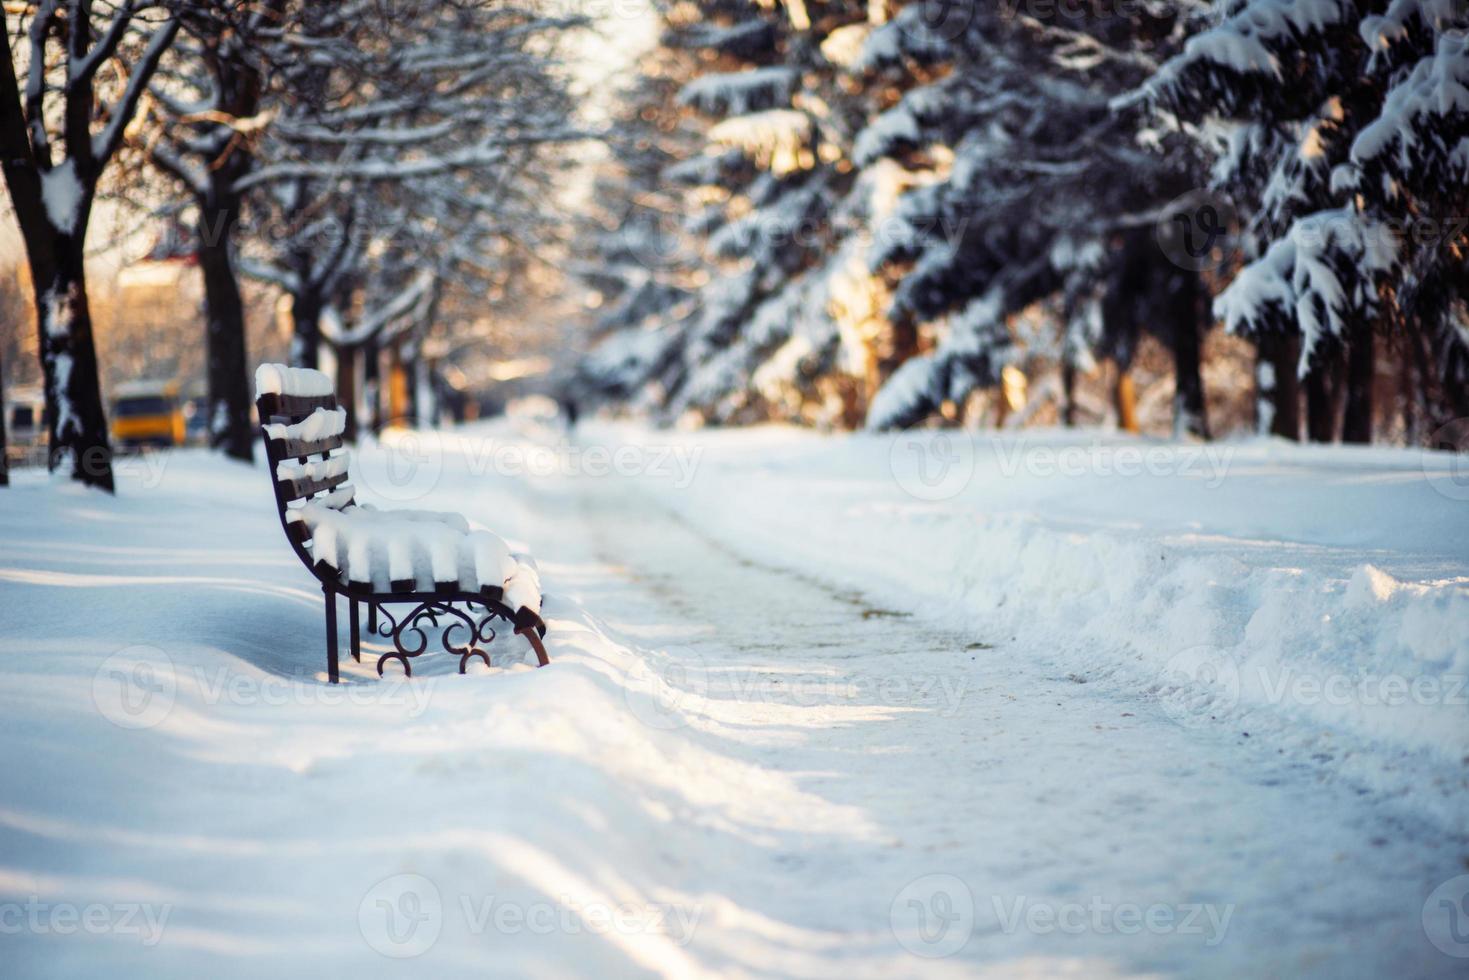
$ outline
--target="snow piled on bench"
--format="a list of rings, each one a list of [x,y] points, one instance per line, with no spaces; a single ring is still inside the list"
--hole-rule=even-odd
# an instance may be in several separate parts
[[[314,442],[342,435],[345,431],[346,421],[346,410],[340,407],[335,409],[318,408],[300,422],[290,424],[276,423],[265,424],[264,428],[267,438],[277,441],[289,441]]]
[[[334,394],[334,387],[327,375],[315,369],[290,367],[282,364],[268,363],[259,365],[256,372],[256,397],[266,394],[273,394],[306,397],[316,397]]]
[[[330,479],[348,472],[349,454],[343,453],[325,459],[302,462],[291,459],[281,461],[277,467],[277,477],[281,480],[291,480],[299,482],[314,481]]]
[[[488,530],[472,529],[464,517],[456,513],[413,510],[380,511],[365,505],[339,509],[322,500],[313,500],[287,512],[288,521],[304,522],[313,537],[309,549],[313,559],[337,570],[343,581],[388,593],[395,582],[412,581],[414,590],[431,591],[446,583],[456,583],[463,591],[479,593],[487,588],[502,589],[505,604],[513,610],[527,609],[539,614],[541,599],[538,571],[527,555],[513,555],[504,541]]]

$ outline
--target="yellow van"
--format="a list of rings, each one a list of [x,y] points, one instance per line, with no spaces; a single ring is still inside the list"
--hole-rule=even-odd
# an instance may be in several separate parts
[[[185,438],[185,420],[177,381],[138,381],[119,385],[113,395],[111,409],[113,442],[118,448],[148,445],[169,447],[183,445]]]

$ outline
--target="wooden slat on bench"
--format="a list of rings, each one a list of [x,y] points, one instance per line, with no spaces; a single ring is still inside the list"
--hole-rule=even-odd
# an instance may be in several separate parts
[[[271,418],[296,418],[308,416],[317,408],[333,409],[337,407],[337,401],[335,395],[306,396],[279,394],[262,394],[257,401],[257,407],[263,423]]]
[[[341,447],[344,443],[341,434],[314,441],[308,441],[296,439],[281,439],[271,440],[272,448],[280,459],[300,458],[317,454],[324,454]]]
[[[287,522],[288,533],[303,546],[307,547],[311,546],[312,538],[311,530],[305,522],[300,520]]]
[[[330,490],[346,482],[348,478],[348,473],[344,472],[333,476],[314,480],[282,478],[278,480],[283,492],[285,499],[292,500],[307,497],[324,490]]]

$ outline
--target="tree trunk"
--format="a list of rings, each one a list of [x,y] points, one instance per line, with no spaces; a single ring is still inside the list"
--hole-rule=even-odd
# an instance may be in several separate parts
[[[1062,364],[1061,372],[1063,391],[1063,402],[1062,417],[1063,425],[1068,428],[1075,427],[1077,411],[1076,398],[1077,369],[1068,357]]]
[[[1313,442],[1331,443],[1336,439],[1337,371],[1338,358],[1334,355],[1318,358],[1311,364],[1305,380],[1306,394],[1308,439]]]
[[[869,392],[869,405],[876,392],[883,385],[901,365],[918,353],[918,332],[916,327],[906,316],[891,324],[878,345],[877,375],[878,387]]]
[[[253,436],[251,425],[244,308],[231,255],[231,234],[240,213],[241,199],[217,180],[209,195],[201,202],[198,226],[198,254],[205,292],[208,391],[207,400],[209,445],[222,450],[230,457],[248,462],[253,460]]]
[[[1186,434],[1205,439],[1210,438],[1205,393],[1201,367],[1203,334],[1213,323],[1198,273],[1180,270],[1169,282],[1168,304],[1171,308],[1171,320],[1174,325],[1172,346],[1174,355],[1175,391],[1173,402],[1173,436],[1178,438]]]
[[[336,386],[338,405],[347,411],[343,437],[345,441],[355,442],[357,438],[358,413],[357,378],[356,364],[360,355],[357,348],[342,346],[336,348]]]
[[[55,263],[31,263],[40,342],[39,351],[45,386],[49,443],[49,467],[54,471],[70,456],[73,480],[111,492],[115,490],[106,418],[102,402],[91,319],[84,278],[83,230],[73,234],[55,232],[50,250]]]
[[[9,486],[7,434],[8,414],[5,401],[4,390],[4,369],[3,360],[0,360],[0,486]]]
[[[416,425],[420,427],[433,427],[437,425],[439,414],[438,399],[431,366],[427,358],[423,356],[421,343],[420,352],[414,363],[413,379],[414,393],[414,416]]]
[[[17,15],[34,4],[8,5],[0,16],[0,163],[30,261],[46,395],[50,469],[55,470],[69,455],[75,481],[112,492],[114,485],[110,445],[100,389],[84,269],[84,243],[98,179],[116,150],[160,61],[182,25],[175,13],[152,29],[144,54],[124,69],[126,84],[102,100],[93,81],[96,64],[113,56],[119,34],[110,29],[101,39],[95,37],[90,3],[68,3],[62,20],[59,5],[49,4],[34,10],[26,59],[30,66],[27,97],[23,108],[11,46],[10,6],[18,6]],[[47,60],[47,41],[53,30],[62,31],[64,57],[54,65],[58,77],[56,112],[46,112],[44,96],[53,65]],[[120,31],[139,26],[132,3],[114,11],[112,24]],[[49,123],[66,144],[66,155],[57,161]],[[100,132],[93,132],[104,105],[107,123]]]
[[[1262,434],[1269,434],[1297,441],[1301,439],[1300,392],[1300,380],[1298,375],[1299,337],[1293,334],[1267,333],[1260,336],[1257,346],[1256,378],[1257,382],[1256,415],[1257,430]]]
[[[290,359],[293,367],[318,368],[321,338],[320,321],[323,305],[323,298],[312,291],[303,291],[292,296],[292,317],[293,335],[290,348]]]
[[[1399,412],[1401,417],[1405,443],[1410,446],[1419,444],[1421,436],[1419,429],[1420,418],[1419,383],[1415,376],[1415,362],[1411,348],[1413,344],[1412,338],[1404,338],[1397,346],[1398,360],[1396,366],[1397,397]]]
[[[1175,438],[1186,434],[1205,439],[1210,437],[1201,367],[1201,344],[1200,327],[1196,318],[1186,318],[1176,330],[1174,339],[1175,387],[1173,410],[1173,426]]]
[[[1469,418],[1469,353],[1462,344],[1456,344],[1447,352],[1439,378],[1444,394],[1445,400],[1450,407],[1454,418]]]
[[[386,383],[386,415],[383,421],[384,426],[400,426],[404,424],[411,410],[410,401],[410,387],[408,383],[407,372],[401,356],[401,345],[394,343],[387,348],[388,364]]]
[[[380,431],[382,424],[382,396],[380,376],[380,349],[376,336],[371,336],[364,342],[362,351],[363,363],[363,381],[364,401],[367,413],[363,423],[374,433]]]
[[[1137,413],[1135,385],[1127,369],[1118,364],[1114,393],[1114,398],[1119,430],[1138,434],[1140,428]]]
[[[1345,386],[1346,401],[1341,440],[1346,443],[1369,444],[1372,440],[1375,371],[1373,331],[1369,323],[1361,327],[1351,341],[1347,355]]]

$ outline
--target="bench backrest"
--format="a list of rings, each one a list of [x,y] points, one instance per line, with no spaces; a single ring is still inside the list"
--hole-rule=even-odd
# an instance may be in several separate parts
[[[309,501],[324,503],[339,509],[353,503],[347,468],[341,433],[329,434],[312,439],[281,435],[277,426],[292,426],[307,420],[318,410],[333,411],[339,408],[335,394],[301,394],[286,391],[258,393],[256,404],[269,469],[282,522],[287,534],[308,566],[313,564],[304,548],[310,544],[311,534],[305,522],[288,518],[293,503]]]

